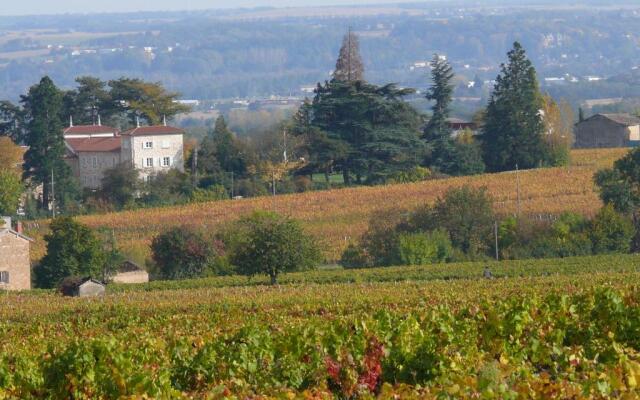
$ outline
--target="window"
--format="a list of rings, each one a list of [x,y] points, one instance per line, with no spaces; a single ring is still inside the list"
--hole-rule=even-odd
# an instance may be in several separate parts
[[[153,158],[146,158],[146,162],[145,166],[148,167],[153,167]]]
[[[7,271],[0,271],[0,283],[3,283],[8,284],[9,282],[9,272]]]
[[[165,149],[169,148],[170,146],[170,142],[167,140],[163,140],[162,143],[162,148]]]
[[[148,149],[154,148],[153,147],[153,142],[151,141],[146,141],[148,142],[144,142],[143,148]]]
[[[171,158],[169,157],[163,157],[162,162],[162,166],[165,167],[169,167],[171,164]]]

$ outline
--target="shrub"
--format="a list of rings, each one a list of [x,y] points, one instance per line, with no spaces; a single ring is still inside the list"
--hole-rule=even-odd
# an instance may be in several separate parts
[[[160,279],[185,279],[201,277],[212,275],[224,275],[231,272],[223,257],[224,251],[221,243],[206,237],[203,233],[192,228],[184,227],[175,227],[155,237],[151,245],[152,255],[152,261],[151,272]]]
[[[488,249],[490,245],[495,217],[492,206],[492,200],[487,194],[485,189],[475,189],[465,186],[460,188],[450,189],[443,198],[438,199],[433,209],[433,218],[432,225],[424,227],[424,231],[436,228],[444,229],[449,233],[452,244],[471,257],[476,257],[481,255]]]
[[[453,249],[447,232],[440,230],[436,230],[429,233],[404,233],[399,235],[398,242],[398,251],[400,263],[404,265],[421,265],[445,262],[452,256]]]
[[[349,269],[355,268],[359,268],[372,267],[373,266],[370,258],[364,249],[360,246],[351,242],[344,251],[341,258],[340,263],[343,267]]]
[[[619,252],[626,253],[630,251],[631,240],[634,233],[634,229],[632,223],[627,219],[615,211],[613,204],[606,204],[598,213],[591,222],[589,236],[593,245],[593,252],[597,254],[615,253]]]
[[[214,185],[207,188],[196,188],[192,191],[191,196],[191,201],[196,203],[201,202],[205,202],[223,200],[228,199],[229,197],[225,188],[221,185]]]
[[[370,220],[368,229],[363,236],[360,243],[363,250],[370,258],[371,265],[376,266],[384,266],[397,265],[399,262],[398,251],[398,243],[399,227],[406,225],[406,217],[403,210],[393,209],[375,213]]]
[[[260,274],[267,274],[271,279],[271,284],[276,284],[278,275],[283,272],[291,272],[312,269],[321,261],[321,253],[313,238],[305,233],[300,224],[295,220],[270,212],[255,212],[251,215],[242,218],[237,222],[230,226],[229,231],[224,234],[228,248],[230,261],[237,268],[237,272],[249,276]]]
[[[53,288],[63,279],[70,276],[87,276],[99,279],[103,278],[106,259],[102,244],[90,229],[68,217],[60,217],[53,220],[50,225],[51,233],[44,238],[47,243],[47,253],[40,263],[34,270],[36,285],[41,288]]]

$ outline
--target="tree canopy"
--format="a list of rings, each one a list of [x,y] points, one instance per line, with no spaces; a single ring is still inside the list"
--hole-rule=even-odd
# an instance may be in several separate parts
[[[105,264],[107,260],[102,244],[90,228],[77,222],[70,217],[58,217],[52,221],[50,225],[51,233],[45,235],[47,253],[34,270],[35,280],[38,287],[43,288],[51,288],[56,286],[62,279],[72,276],[92,277],[98,279],[103,279]]]
[[[487,108],[485,122],[482,134],[482,144],[485,163],[489,171],[496,171],[513,170],[518,166],[522,168],[532,168],[540,165],[546,158],[545,147],[543,139],[544,127],[540,112],[543,107],[542,95],[539,90],[535,68],[527,57],[524,48],[516,41],[508,54],[508,62],[501,65],[501,72],[496,79],[496,83]]]

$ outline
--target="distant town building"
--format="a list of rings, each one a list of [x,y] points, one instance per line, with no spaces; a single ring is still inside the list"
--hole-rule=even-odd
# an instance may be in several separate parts
[[[70,126],[64,130],[64,135],[66,150],[65,158],[83,189],[99,189],[106,170],[113,168],[122,163],[128,162],[135,168],[139,170],[141,179],[147,180],[149,176],[174,168],[183,171],[183,130],[165,124],[157,126],[140,126],[121,133],[115,128],[101,125],[99,118],[98,125],[92,125],[72,126],[74,121],[70,120]]]
[[[0,218],[0,290],[29,290],[31,286],[30,244],[33,240],[22,233],[21,223],[17,222],[16,231],[11,228],[11,218]]]
[[[632,147],[640,145],[640,118],[627,114],[596,114],[574,126],[575,148],[600,148],[623,147]]]

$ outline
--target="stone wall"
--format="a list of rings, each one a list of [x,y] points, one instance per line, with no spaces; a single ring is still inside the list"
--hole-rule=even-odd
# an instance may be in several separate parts
[[[149,276],[146,271],[138,270],[140,271],[120,272],[113,277],[113,282],[116,283],[132,284],[133,283],[147,283],[149,280]]]
[[[15,290],[29,290],[31,287],[31,276],[30,257],[29,253],[30,249],[30,241],[20,237],[8,230],[0,230],[0,271],[5,271],[9,273],[9,284],[0,284],[0,289]]]

